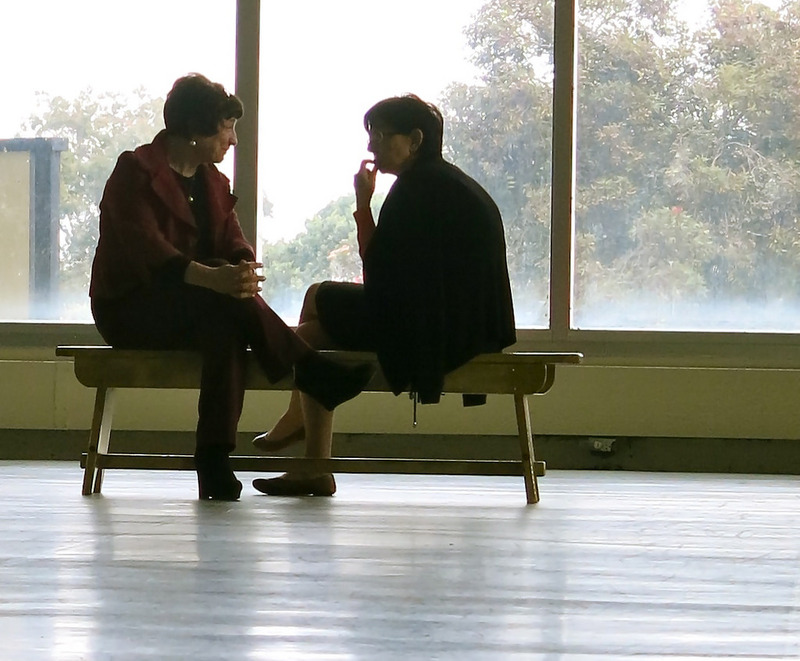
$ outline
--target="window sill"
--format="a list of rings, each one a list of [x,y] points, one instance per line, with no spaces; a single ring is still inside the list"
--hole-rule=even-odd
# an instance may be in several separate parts
[[[570,331],[565,339],[557,340],[549,330],[518,330],[518,340],[514,350],[549,351],[578,351],[584,353],[586,365],[631,367],[666,367],[744,369],[800,369],[800,336],[792,334],[634,331]],[[0,359],[17,359],[20,355],[53,358],[53,348],[63,344],[104,344],[93,324],[45,322],[0,322]]]

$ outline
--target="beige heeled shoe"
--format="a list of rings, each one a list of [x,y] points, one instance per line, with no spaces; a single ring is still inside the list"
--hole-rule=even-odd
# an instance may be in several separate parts
[[[305,439],[305,428],[302,426],[284,437],[273,438],[270,431],[265,432],[254,437],[252,441],[253,446],[260,451],[266,453],[273,453],[284,449]]]

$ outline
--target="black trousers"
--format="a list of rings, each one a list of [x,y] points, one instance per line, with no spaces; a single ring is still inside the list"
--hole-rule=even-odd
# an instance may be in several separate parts
[[[106,342],[115,348],[164,350],[175,349],[190,349],[199,351],[202,356],[202,373],[198,405],[197,446],[221,445],[232,451],[235,446],[237,428],[243,405],[246,349],[250,347],[258,363],[270,381],[275,381],[287,375],[295,362],[312,350],[259,296],[246,299],[237,299],[182,282],[140,291],[120,299],[92,301],[92,311],[98,330]]]

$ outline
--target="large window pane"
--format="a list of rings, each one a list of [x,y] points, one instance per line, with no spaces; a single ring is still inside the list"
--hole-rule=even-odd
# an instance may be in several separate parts
[[[552,101],[552,4],[499,0],[410,0],[402,5],[351,0],[336,2],[320,0],[298,3],[262,3],[259,183],[263,197],[258,231],[264,240],[265,297],[289,321],[296,321],[304,291],[311,283],[324,279],[354,280],[360,278],[360,263],[356,249],[352,181],[361,159],[369,157],[362,122],[364,111],[384,97],[412,92],[438,104],[444,113],[446,156],[485,186],[501,207],[505,222],[518,326],[546,326],[549,260],[550,157]],[[381,174],[377,191],[385,193],[392,181]]]
[[[800,20],[797,3],[768,3],[747,0],[685,1],[582,0],[579,17],[579,101],[576,204],[575,327],[597,328],[796,331],[800,326],[800,125],[798,95]]]
[[[103,0],[28,0],[3,7],[3,37],[0,41],[0,56],[3,62],[3,102],[0,106],[0,225],[4,239],[4,256],[0,274],[0,320],[90,320],[88,301],[88,275],[97,235],[97,206],[106,179],[121,151],[149,141],[163,125],[161,114],[162,100],[175,78],[195,70],[234,89],[234,71],[236,0],[139,0],[130,4]]]

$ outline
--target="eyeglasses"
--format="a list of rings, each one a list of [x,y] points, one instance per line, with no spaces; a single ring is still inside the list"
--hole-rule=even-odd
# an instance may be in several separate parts
[[[382,142],[384,138],[393,136],[402,133],[398,131],[392,131],[370,130],[368,133],[370,143],[375,144]]]

